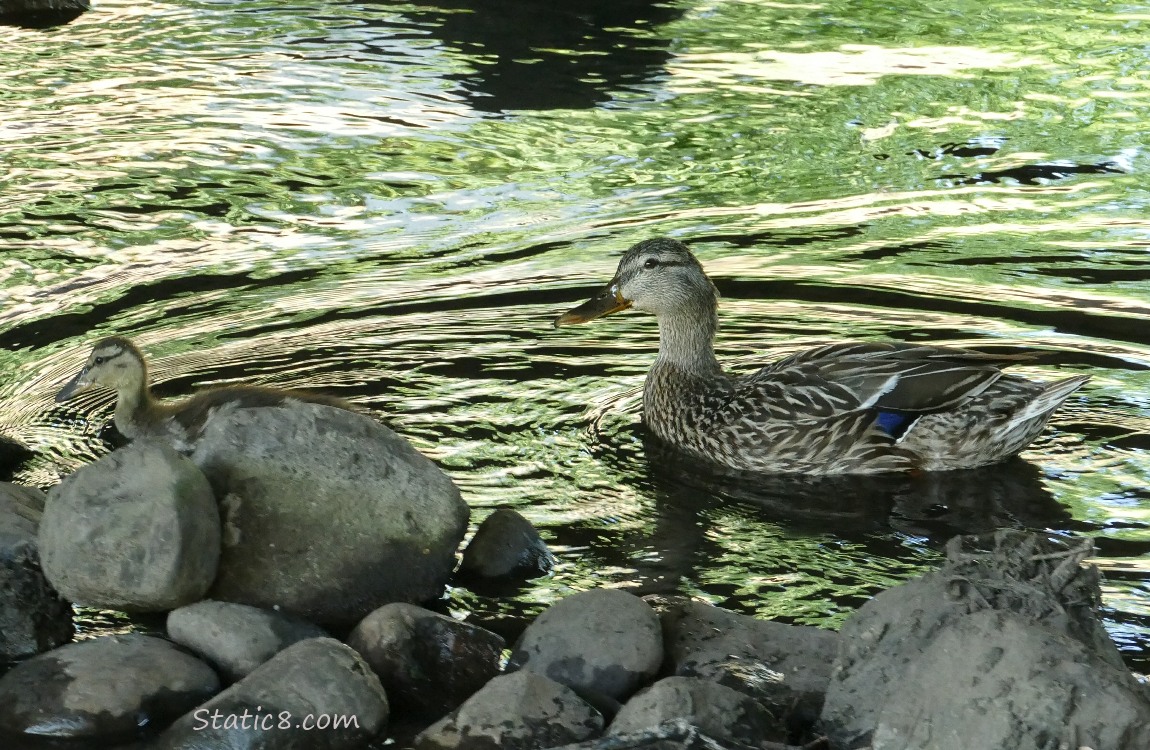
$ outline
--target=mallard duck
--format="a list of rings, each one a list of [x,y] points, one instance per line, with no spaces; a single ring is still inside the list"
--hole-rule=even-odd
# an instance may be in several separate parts
[[[207,420],[216,410],[229,406],[241,408],[278,405],[291,400],[317,403],[352,411],[355,407],[341,399],[306,391],[242,385],[207,388],[182,401],[166,402],[157,399],[151,392],[146,359],[138,347],[127,338],[115,336],[97,341],[84,366],[57,394],[56,401],[62,402],[92,388],[101,387],[115,391],[117,396],[113,421],[118,431],[130,440],[146,437],[162,439],[184,453],[191,451]]]
[[[1081,375],[1043,384],[1003,372],[1001,368],[1031,357],[984,353],[957,348],[880,343],[837,343],[794,354],[743,377],[727,374],[715,358],[713,341],[717,328],[717,291],[694,255],[679,241],[663,238],[637,243],[623,255],[613,279],[601,293],[555,319],[556,326],[585,322],[630,308],[656,315],[660,333],[659,353],[646,378],[643,395],[644,421],[655,438],[715,465],[753,472],[825,474],[967,469],[996,463],[1017,454],[1040,434],[1053,411],[1089,378]]]

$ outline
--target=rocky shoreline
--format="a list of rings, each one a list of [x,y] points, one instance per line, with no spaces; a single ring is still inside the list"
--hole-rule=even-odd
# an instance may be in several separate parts
[[[879,594],[849,617],[840,632],[762,621],[686,598],[637,597],[620,589],[595,589],[570,595],[541,613],[512,645],[484,627],[426,609],[446,584],[545,573],[554,559],[528,522],[510,510],[494,513],[483,522],[453,571],[469,513],[449,479],[392,432],[359,415],[299,403],[225,413],[187,457],[155,443],[134,443],[74,473],[45,498],[35,490],[0,484],[0,658],[16,663],[0,678],[0,747],[253,748],[378,748],[442,749],[815,748],[1045,750],[1052,747],[1143,750],[1150,746],[1150,688],[1127,670],[1099,618],[1099,573],[1088,563],[1091,541],[1012,531],[951,540],[941,568]],[[73,644],[70,602],[166,615],[166,637],[109,634]]]

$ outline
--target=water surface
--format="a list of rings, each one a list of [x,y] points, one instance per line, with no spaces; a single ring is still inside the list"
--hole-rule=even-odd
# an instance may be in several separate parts
[[[515,507],[540,528],[561,560],[555,575],[507,592],[450,591],[445,607],[511,633],[555,599],[597,585],[694,596],[761,617],[833,627],[870,595],[935,564],[948,536],[1009,525],[1096,537],[1106,578],[1107,623],[1135,669],[1150,666],[1150,387],[1148,166],[1142,125],[1150,119],[1150,14],[1120,3],[904,2],[582,2],[564,9],[526,0],[332,3],[106,1],[69,25],[45,30],[0,28],[0,368],[0,428],[41,453],[19,479],[45,487],[109,450],[106,394],[56,405],[51,398],[101,335],[130,334],[151,355],[158,394],[183,395],[202,385],[240,381],[327,389],[368,409],[436,460],[459,484],[478,522],[494,508]],[[653,320],[636,313],[556,331],[550,321],[610,277],[622,249],[657,234],[689,241],[723,293],[718,356],[740,372],[800,348],[853,338],[1040,350],[1043,357],[1016,370],[1036,378],[1094,375],[1019,462],[986,473],[879,481],[726,483],[668,462],[644,440],[638,393],[658,342]],[[88,611],[83,635],[145,625]]]

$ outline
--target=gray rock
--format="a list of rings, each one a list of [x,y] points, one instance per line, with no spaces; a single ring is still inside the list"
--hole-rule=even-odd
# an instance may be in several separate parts
[[[948,622],[899,680],[879,712],[871,747],[875,750],[970,750],[1040,750],[1053,747],[1143,750],[1150,747],[1150,703],[1126,670],[1105,662],[1078,641],[1014,613],[985,610]]]
[[[285,649],[236,684],[180,718],[149,746],[149,750],[258,750],[332,750],[362,747],[364,742],[382,732],[388,719],[388,701],[377,677],[354,650],[329,637],[302,641]]]
[[[186,647],[213,665],[228,682],[234,682],[246,676],[279,652],[297,642],[311,638],[323,637],[327,634],[318,626],[277,612],[235,603],[205,600],[173,610],[167,617],[167,631],[170,639]]]
[[[42,565],[47,578],[61,594],[79,604],[128,611],[165,611],[200,599],[213,581],[220,552],[220,523],[216,504],[207,480],[191,461],[159,442],[137,441],[73,473],[50,492],[38,533]]]
[[[683,599],[670,603],[660,614],[668,663],[664,669],[677,675],[696,676],[712,680],[751,696],[767,707],[794,731],[799,732],[818,718],[829,683],[833,662],[837,652],[838,634],[823,629],[764,621],[718,608],[706,603]]]
[[[360,622],[347,639],[348,644],[358,651],[379,676],[395,711],[407,714],[429,715],[437,719],[455,708],[500,672],[501,653],[505,645],[503,638],[482,628],[441,615],[411,604],[393,603],[377,609]]]
[[[597,589],[572,595],[547,609],[524,631],[511,657],[508,669],[525,669],[541,674],[570,687],[591,699],[601,695],[617,701],[627,698],[658,672],[663,657],[662,634],[658,617],[644,601],[624,591],[613,589]]]
[[[755,746],[767,741],[785,741],[787,734],[785,727],[757,701],[743,693],[705,679],[673,676],[661,680],[631,698],[616,715],[607,731],[611,736],[639,731],[681,718],[713,738],[729,740]]]
[[[994,610],[1019,614],[1031,622],[1077,641],[1100,661],[1125,672],[1121,656],[1107,634],[1096,612],[1100,602],[1097,568],[1079,564],[1090,554],[1091,542],[1087,539],[1072,544],[1042,535],[1003,529],[992,537],[957,537],[948,544],[946,561],[941,569],[878,594],[848,618],[840,632],[839,649],[819,724],[833,744],[851,748],[868,744],[887,701],[948,625],[975,612]],[[999,705],[986,706],[985,723],[1007,720]],[[961,705],[966,699],[956,694],[950,697]],[[1014,648],[1013,644],[1002,642],[1000,648]],[[1034,637],[1045,637],[1036,628]]]
[[[596,735],[603,730],[602,716],[570,689],[544,677],[528,672],[519,672],[493,679],[454,712],[421,733],[415,740],[415,750],[531,750],[580,741]]]
[[[454,566],[456,549],[466,529],[469,512],[452,480],[400,436],[365,416],[317,404],[289,402],[282,406],[221,411],[209,420],[192,457],[212,482],[224,513],[224,544],[218,577],[210,593],[212,598],[283,610],[319,623],[354,623],[379,606],[396,601],[426,601],[439,595]]]
[[[481,524],[464,551],[459,571],[461,575],[487,578],[510,577],[534,578],[549,573],[555,565],[555,558],[532,524],[518,512],[508,509],[499,509],[490,514]]]
[[[45,496],[37,489],[0,482],[0,662],[27,657],[55,647],[71,639],[73,632],[72,605],[59,596],[50,585],[41,570],[36,542],[37,527]]]
[[[0,679],[0,728],[17,733],[64,738],[79,738],[113,740],[130,738],[143,727],[165,723],[213,695],[220,685],[213,669],[164,640],[136,634],[102,637],[68,645],[20,663]]]

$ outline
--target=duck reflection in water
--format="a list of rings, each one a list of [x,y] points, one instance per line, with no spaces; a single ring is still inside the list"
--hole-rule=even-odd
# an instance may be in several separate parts
[[[164,440],[181,452],[191,452],[208,419],[220,409],[279,405],[289,401],[317,403],[351,411],[356,411],[350,403],[334,397],[307,391],[245,385],[227,386],[205,389],[182,401],[170,402],[161,401],[152,394],[146,359],[138,347],[125,337],[113,336],[96,343],[83,367],[57,394],[56,401],[63,402],[93,388],[104,388],[116,392],[114,422],[117,430],[129,440],[146,437]]]
[[[633,307],[656,315],[659,327],[659,353],[646,378],[643,395],[644,422],[654,436],[685,453],[721,467],[765,474],[864,474],[971,469],[1003,461],[1019,453],[1042,432],[1052,413],[1089,378],[1079,375],[1052,382],[1037,382],[1002,371],[1005,366],[1030,359],[1029,355],[987,353],[948,347],[877,343],[834,344],[794,354],[746,376],[727,375],[715,358],[713,341],[718,327],[717,291],[693,254],[679,241],[663,238],[639,243],[624,253],[614,277],[600,294],[555,319],[556,326],[585,322]]]
[[[1037,466],[1018,458],[990,466],[945,472],[910,472],[901,474],[812,476],[780,474],[769,475],[726,469],[695,460],[653,438],[644,439],[648,478],[668,502],[700,509],[730,502],[746,503],[764,516],[819,531],[871,534],[893,530],[927,538],[940,544],[956,534],[983,534],[998,528],[1064,528],[1073,523],[1070,514],[1045,486],[1043,473]]]

